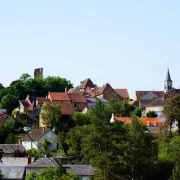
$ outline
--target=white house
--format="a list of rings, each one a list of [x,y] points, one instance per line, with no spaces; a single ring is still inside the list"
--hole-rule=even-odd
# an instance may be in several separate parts
[[[55,134],[54,132],[50,130],[46,130],[45,128],[41,128],[37,129],[34,129],[23,137],[21,142],[23,146],[24,146],[26,150],[28,150],[32,148],[34,148],[38,150],[40,149],[37,146],[37,145],[41,147],[41,143],[42,143],[44,139],[46,139],[52,144],[49,147],[49,149],[54,150],[58,149],[59,144],[57,140],[56,139]]]

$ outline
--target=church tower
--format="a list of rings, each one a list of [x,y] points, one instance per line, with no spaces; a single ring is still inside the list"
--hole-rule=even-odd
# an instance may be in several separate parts
[[[164,83],[164,92],[166,93],[172,90],[173,86],[173,81],[171,80],[170,71],[169,73],[169,68],[168,68],[165,82]]]

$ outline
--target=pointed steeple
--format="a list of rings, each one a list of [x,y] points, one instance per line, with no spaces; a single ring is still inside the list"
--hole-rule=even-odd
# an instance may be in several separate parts
[[[166,81],[172,81],[171,78],[169,70],[169,68],[168,68],[166,77]]]
[[[172,82],[169,70],[169,69],[168,67],[167,72],[166,79],[164,83],[164,92],[166,93],[172,90],[173,88],[173,82]]]

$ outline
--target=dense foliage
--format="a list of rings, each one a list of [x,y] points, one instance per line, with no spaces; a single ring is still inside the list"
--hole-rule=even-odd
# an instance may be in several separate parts
[[[33,172],[29,174],[26,176],[26,180],[35,180],[33,179],[40,180],[80,180],[80,178],[70,173],[69,172],[65,173],[59,169],[57,168],[47,168],[45,169],[40,171],[40,173],[38,174],[35,172]]]

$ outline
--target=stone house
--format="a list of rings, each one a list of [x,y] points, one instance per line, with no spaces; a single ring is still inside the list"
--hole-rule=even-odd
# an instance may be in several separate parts
[[[98,87],[94,88],[94,89],[91,93],[93,97],[100,98],[100,99],[102,98],[107,100],[111,100],[109,99],[114,98],[122,101],[123,99],[123,97],[122,97],[113,89],[109,83],[107,83],[102,87]]]
[[[87,101],[85,97],[80,93],[68,93],[68,95],[70,99],[73,106],[74,110],[82,111],[87,105]]]

